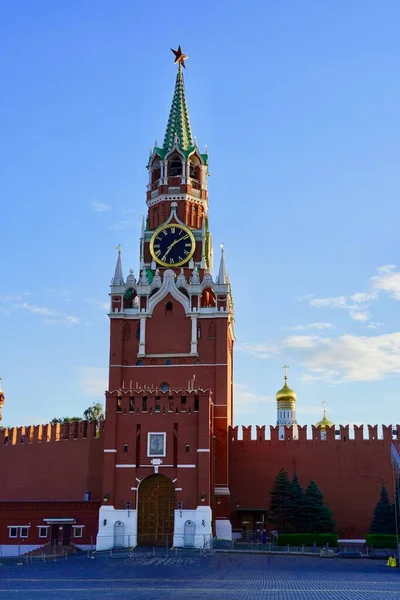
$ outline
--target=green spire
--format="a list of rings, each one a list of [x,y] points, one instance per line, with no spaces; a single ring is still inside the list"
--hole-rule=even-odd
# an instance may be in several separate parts
[[[163,145],[163,149],[165,153],[172,149],[176,140],[179,148],[187,153],[193,146],[192,136],[188,111],[185,94],[183,75],[181,65],[179,64],[174,93]]]

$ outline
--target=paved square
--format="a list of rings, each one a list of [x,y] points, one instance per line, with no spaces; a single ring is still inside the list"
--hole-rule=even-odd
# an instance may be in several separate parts
[[[385,561],[332,559],[322,559],[314,557],[238,554],[217,554],[202,556],[196,553],[166,554],[158,549],[157,555],[138,551],[132,558],[124,557],[112,559],[104,555],[89,559],[84,556],[71,557],[66,560],[44,563],[4,565],[0,567],[0,599],[15,600],[64,600],[72,598],[79,600],[115,599],[119,600],[181,599],[258,600],[262,599],[281,600],[320,599],[363,600],[400,598],[400,569],[386,568]]]

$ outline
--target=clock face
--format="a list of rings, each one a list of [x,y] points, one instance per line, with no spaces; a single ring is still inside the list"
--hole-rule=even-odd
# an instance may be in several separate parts
[[[195,249],[195,240],[191,231],[187,228],[181,225],[175,224],[167,224],[158,228],[153,235],[150,242],[150,251],[153,258],[157,263],[165,267],[175,267],[183,265],[193,256]]]

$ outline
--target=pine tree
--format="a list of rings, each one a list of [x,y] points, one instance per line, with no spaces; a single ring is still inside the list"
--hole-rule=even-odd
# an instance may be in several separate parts
[[[305,492],[302,506],[303,522],[303,531],[309,533],[325,533],[334,532],[335,526],[330,509],[324,504],[324,498],[315,481],[311,481]]]
[[[395,526],[394,509],[391,503],[390,503],[387,490],[383,483],[380,494],[380,498],[374,510],[373,516],[370,528],[370,534],[395,534]]]
[[[287,472],[282,469],[278,474],[275,480],[271,493],[271,497],[268,514],[268,519],[276,528],[281,533],[288,533],[292,532],[292,485]]]
[[[291,505],[292,513],[291,517],[292,527],[294,532],[299,533],[303,531],[303,505],[304,493],[297,476],[297,474],[295,471],[291,485]]]
[[[321,511],[320,533],[335,533],[335,523],[333,519],[332,513],[328,506],[324,504]]]

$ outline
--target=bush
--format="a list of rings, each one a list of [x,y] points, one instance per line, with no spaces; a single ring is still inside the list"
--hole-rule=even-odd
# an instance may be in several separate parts
[[[378,549],[397,548],[397,543],[396,536],[388,534],[368,534],[366,537],[366,544],[372,548]]]
[[[337,543],[338,537],[336,534],[326,533],[320,533],[316,534],[308,533],[301,533],[297,534],[279,534],[277,542],[278,546],[292,545],[295,546],[313,546],[315,542],[317,547],[324,547],[327,543],[331,547],[337,547]]]

